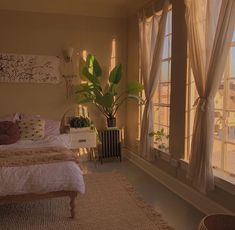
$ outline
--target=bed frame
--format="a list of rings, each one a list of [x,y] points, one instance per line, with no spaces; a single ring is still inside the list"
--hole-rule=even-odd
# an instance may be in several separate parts
[[[76,218],[75,207],[75,200],[77,196],[78,192],[76,191],[57,191],[55,192],[51,192],[43,194],[30,194],[14,195],[4,196],[0,196],[0,204],[19,203],[23,202],[39,200],[52,198],[68,196],[70,197],[70,208],[71,218],[74,219]]]

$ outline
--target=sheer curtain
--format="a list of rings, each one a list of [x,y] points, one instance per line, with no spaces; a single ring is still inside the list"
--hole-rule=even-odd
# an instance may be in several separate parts
[[[153,138],[149,136],[149,133],[153,131],[154,122],[153,119],[153,104],[152,100],[158,81],[161,71],[161,62],[163,50],[164,38],[169,2],[168,0],[164,3],[162,15],[158,15],[154,13],[151,17],[147,18],[146,19],[145,15],[139,17],[139,32],[140,44],[141,66],[141,72],[144,85],[144,90],[146,99],[146,103],[144,109],[142,120],[141,128],[140,147],[140,152],[141,156],[150,161],[154,160],[153,149]]]
[[[213,137],[214,127],[214,98],[222,78],[226,60],[232,39],[235,20],[235,0],[185,0],[186,8],[186,19],[188,32],[189,50],[189,56],[196,86],[199,96],[195,103],[197,105],[196,110],[191,147],[191,152],[189,162],[189,168],[188,177],[192,180],[193,186],[203,193],[214,189],[214,184],[212,166]]]

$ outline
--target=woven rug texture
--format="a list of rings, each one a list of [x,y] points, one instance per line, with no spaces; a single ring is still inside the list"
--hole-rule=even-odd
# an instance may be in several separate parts
[[[123,177],[116,173],[94,173],[84,176],[86,187],[86,193],[83,195],[78,195],[76,202],[76,220],[69,219],[70,213],[69,198],[58,198],[17,204],[0,205],[0,229],[3,230],[171,230],[172,228],[165,222],[161,216],[152,206],[148,205],[128,182]]]

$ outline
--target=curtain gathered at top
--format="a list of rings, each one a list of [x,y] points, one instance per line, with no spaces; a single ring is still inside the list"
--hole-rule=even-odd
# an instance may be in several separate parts
[[[188,176],[195,188],[204,193],[214,189],[214,183],[212,167],[213,136],[214,128],[214,98],[222,78],[225,67],[226,60],[231,44],[235,20],[235,0],[185,0],[186,8],[186,18],[188,34],[189,50],[189,57],[196,86],[199,96],[195,103],[196,109],[189,162],[189,167]]]
[[[153,137],[149,137],[149,133],[153,132],[153,104],[152,99],[155,91],[157,87],[159,77],[161,73],[161,62],[163,50],[164,39],[169,1],[167,0],[163,7],[162,14],[160,15],[153,12],[152,16],[147,18],[144,12],[139,18],[139,34],[141,62],[141,76],[143,80],[145,97],[146,101],[142,118],[141,130],[140,143],[140,153],[142,157],[149,161],[154,160],[153,149]]]

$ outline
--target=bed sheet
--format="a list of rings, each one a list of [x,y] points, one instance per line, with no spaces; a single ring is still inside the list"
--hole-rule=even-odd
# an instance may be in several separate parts
[[[68,162],[63,162],[44,164],[26,166],[16,167],[0,167],[0,196],[13,195],[18,195],[22,194],[31,193],[41,194],[54,191],[77,191],[81,193],[85,193],[85,186],[81,169],[79,167],[76,163],[71,161],[66,161]],[[49,136],[44,139],[35,141],[27,140],[21,140],[14,144],[10,145],[0,145],[0,150],[13,149],[19,148],[22,149],[42,147],[69,147],[70,141],[67,135],[59,135],[57,136]]]

